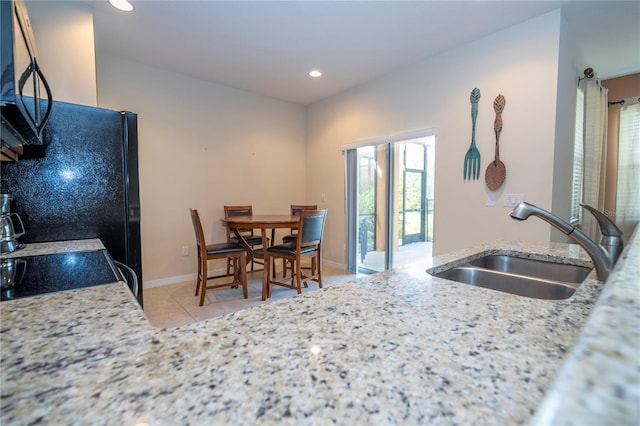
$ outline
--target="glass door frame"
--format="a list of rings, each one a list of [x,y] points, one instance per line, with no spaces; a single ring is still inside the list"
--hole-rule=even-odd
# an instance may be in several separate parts
[[[401,206],[398,206],[398,219],[401,223],[398,236],[402,243],[402,245],[416,241],[423,241],[428,235],[426,219],[428,205],[427,200],[427,174],[428,160],[427,162],[428,152],[427,145],[423,143],[408,141],[400,141],[405,147],[402,151],[402,170],[397,172],[402,174],[401,183],[402,181],[402,189],[400,194],[398,194],[401,199]],[[411,174],[418,174],[420,178],[420,198],[418,210],[407,208],[407,189],[409,185],[407,185],[407,176]],[[406,147],[412,145],[420,145],[422,155],[420,160],[421,168],[412,167],[407,160],[408,151]],[[419,221],[420,225],[419,232],[407,235],[406,224],[407,226],[407,213],[419,213],[420,217]],[[408,236],[413,237],[407,241]]]
[[[387,144],[385,160],[388,170],[385,177],[385,218],[386,225],[384,229],[384,270],[391,269],[394,261],[394,242],[396,238],[396,221],[394,217],[394,210],[396,206],[387,200],[394,200],[395,176],[391,166],[395,164],[395,142],[409,142],[414,139],[436,136],[436,128],[423,130],[348,144],[341,147],[344,153],[345,161],[345,198],[347,233],[347,266],[349,271],[358,273],[358,234],[359,226],[358,197],[359,193],[358,176],[359,167],[357,149],[365,146]],[[428,230],[424,231],[428,234]]]

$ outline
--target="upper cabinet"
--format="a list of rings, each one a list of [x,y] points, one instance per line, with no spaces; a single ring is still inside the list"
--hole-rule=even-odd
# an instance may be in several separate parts
[[[50,88],[44,75],[38,64],[38,54],[27,9],[22,0],[0,1],[1,39],[1,109],[2,127],[1,138],[3,147],[7,147],[19,151],[19,146],[23,144],[42,144],[42,131],[46,124],[50,114],[53,100]]]

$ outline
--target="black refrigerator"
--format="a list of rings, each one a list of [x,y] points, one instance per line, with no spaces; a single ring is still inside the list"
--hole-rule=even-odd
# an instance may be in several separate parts
[[[129,112],[123,112],[60,102],[54,102],[50,119],[43,133],[43,145],[25,145],[23,154],[17,163],[2,163],[1,191],[14,197],[13,211],[19,214],[23,220],[26,233],[18,242],[24,243],[99,238],[114,259],[131,267],[137,273],[139,285],[138,300],[142,304],[142,277],[137,129],[137,114]]]

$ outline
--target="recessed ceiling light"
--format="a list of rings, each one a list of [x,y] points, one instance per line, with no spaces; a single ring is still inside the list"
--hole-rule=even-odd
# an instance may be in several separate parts
[[[116,8],[122,11],[126,11],[128,12],[133,10],[134,8],[132,4],[127,0],[108,0],[111,5]]]
[[[313,70],[309,72],[309,76],[316,78],[322,76],[322,72],[321,72],[318,70]]]

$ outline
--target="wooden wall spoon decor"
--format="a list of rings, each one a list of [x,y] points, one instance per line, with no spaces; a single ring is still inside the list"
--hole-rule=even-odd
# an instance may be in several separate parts
[[[503,183],[506,177],[506,168],[503,162],[499,158],[499,137],[502,130],[502,117],[501,115],[506,103],[504,96],[498,95],[494,101],[494,109],[496,116],[494,123],[494,131],[496,136],[495,151],[495,157],[494,161],[490,163],[486,170],[485,177],[486,184],[489,189],[493,191],[497,190]]]

